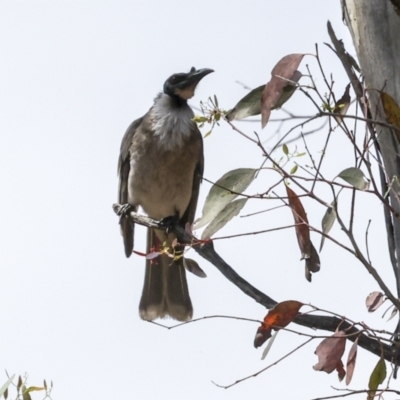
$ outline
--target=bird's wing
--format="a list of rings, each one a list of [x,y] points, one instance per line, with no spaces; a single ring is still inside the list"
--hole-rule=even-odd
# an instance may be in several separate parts
[[[119,204],[124,205],[128,203],[128,180],[130,169],[130,149],[135,132],[140,125],[144,117],[141,117],[130,124],[122,140],[118,164],[119,187],[118,194],[118,200]],[[120,221],[121,231],[123,238],[126,256],[128,257],[132,254],[134,239],[134,225],[127,217],[122,217]]]
[[[130,147],[132,143],[133,137],[137,129],[141,123],[143,119],[143,117],[132,122],[125,133],[121,143],[120,152],[118,163],[119,189],[118,198],[119,204],[126,204],[128,201],[128,179],[130,168]]]
[[[192,224],[194,220],[197,206],[198,198],[199,194],[200,184],[202,180],[204,168],[204,162],[203,145],[201,133],[196,126],[196,127],[192,129],[196,129],[196,134],[200,139],[199,153],[198,158],[198,162],[196,165],[194,173],[192,189],[192,195],[188,206],[185,212],[180,221],[183,226],[188,222]]]

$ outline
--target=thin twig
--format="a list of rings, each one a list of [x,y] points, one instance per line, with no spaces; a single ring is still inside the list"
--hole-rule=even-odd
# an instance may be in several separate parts
[[[297,347],[286,354],[282,357],[271,364],[255,373],[244,378],[242,378],[238,380],[231,384],[225,386],[212,382],[215,386],[225,389],[227,389],[240,383],[251,378],[255,378],[256,377],[260,374],[271,368],[273,366],[277,365],[277,364],[285,359],[313,340],[313,338],[310,338]]]

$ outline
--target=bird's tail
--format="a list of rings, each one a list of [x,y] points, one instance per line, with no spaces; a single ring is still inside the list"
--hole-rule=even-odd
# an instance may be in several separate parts
[[[170,258],[167,254],[161,254],[152,260],[146,260],[146,269],[143,290],[139,308],[141,318],[147,320],[152,320],[169,316],[174,319],[181,321],[189,320],[192,318],[193,310],[189,294],[184,265],[183,257]],[[171,233],[167,239],[165,232],[148,229],[147,250],[148,254],[154,251],[159,251],[162,247],[164,242],[171,243]],[[183,251],[183,247],[174,250]]]
[[[129,220],[129,218],[122,216],[120,219],[120,225],[121,233],[123,237],[124,248],[126,257],[130,257],[132,253],[134,245],[134,223]]]

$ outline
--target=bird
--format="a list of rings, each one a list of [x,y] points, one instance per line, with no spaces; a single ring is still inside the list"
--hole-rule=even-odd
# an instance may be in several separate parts
[[[195,215],[204,166],[203,142],[201,133],[193,120],[194,114],[187,101],[193,97],[198,83],[207,75],[215,71],[209,68],[199,69],[192,67],[188,73],[177,73],[170,76],[164,83],[163,90],[155,97],[153,105],[145,115],[131,123],[122,139],[118,164],[119,189],[118,190],[119,204],[126,205],[130,211],[138,211],[139,206],[152,219],[176,223],[183,227],[193,223]],[[139,316],[145,320],[168,317],[181,321],[191,320],[193,313],[193,309],[188,289],[183,256],[184,246],[176,243],[176,236],[169,230],[148,228],[147,237],[147,253],[159,254],[156,258],[146,259],[144,283],[139,308]],[[134,247],[134,223],[129,219],[127,209],[120,217],[120,225],[126,257],[130,257]]]

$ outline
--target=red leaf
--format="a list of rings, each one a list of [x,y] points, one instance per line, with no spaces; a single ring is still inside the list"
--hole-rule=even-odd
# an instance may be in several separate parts
[[[356,360],[357,354],[358,337],[357,337],[350,350],[348,356],[347,364],[347,368],[346,385],[349,385],[351,381],[355,367]]]
[[[258,328],[254,341],[254,347],[256,348],[260,347],[263,343],[271,337],[271,332],[272,328],[271,327],[267,327],[263,324]]]
[[[151,252],[149,253],[144,257],[148,260],[152,260],[158,257],[161,253],[159,252]]]
[[[275,305],[275,307],[271,309],[265,317],[264,321],[257,331],[256,336],[254,340],[254,345],[256,348],[262,345],[267,339],[271,337],[271,333],[272,329],[278,330],[288,325],[298,314],[299,309],[302,307],[303,303],[296,301],[291,300],[289,301],[284,301]]]
[[[371,293],[370,293],[366,299],[366,304],[368,311],[369,312],[373,312],[377,310],[383,303],[385,299],[383,293],[376,291]]]
[[[311,254],[311,248],[310,233],[309,229],[307,216],[305,212],[304,208],[299,198],[293,190],[286,186],[286,190],[287,192],[289,205],[292,210],[296,226],[296,233],[300,249],[302,253],[302,259],[309,258]]]
[[[319,256],[310,239],[310,229],[309,229],[307,216],[303,206],[299,198],[293,190],[286,186],[286,191],[287,191],[289,206],[291,207],[296,227],[295,225],[296,234],[300,249],[302,254],[301,259],[306,259],[305,268],[305,275],[307,280],[311,283],[311,272],[318,272],[320,269],[320,261]]]
[[[336,369],[338,370],[339,376],[341,375],[339,361],[341,362],[341,358],[344,352],[345,348],[346,340],[344,331],[338,331],[332,336],[323,340],[318,346],[315,353],[318,357],[318,362],[313,368],[318,371],[323,371],[329,373]]]
[[[295,75],[298,67],[305,54],[291,54],[284,57],[276,64],[271,73],[272,76],[270,81],[266,85],[263,91],[261,99],[262,128],[264,128],[268,121],[270,116],[271,110],[282,95],[283,90],[288,84],[288,80],[295,80]]]
[[[192,228],[192,223],[191,225],[188,221],[185,225],[185,230],[188,234],[193,235]]]
[[[344,369],[343,361],[339,360],[336,366],[336,371],[337,369],[339,381],[342,381],[343,379],[346,375],[346,371]]]

